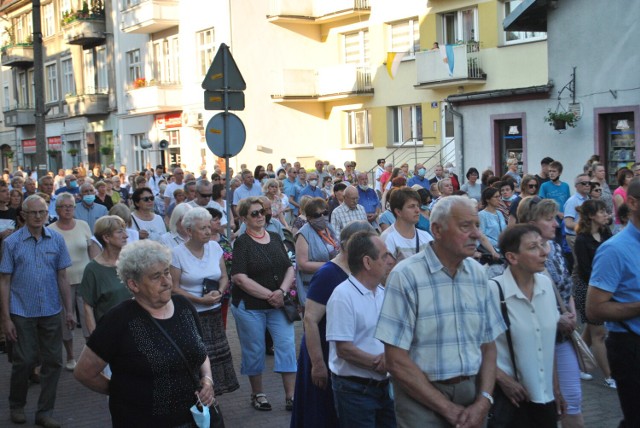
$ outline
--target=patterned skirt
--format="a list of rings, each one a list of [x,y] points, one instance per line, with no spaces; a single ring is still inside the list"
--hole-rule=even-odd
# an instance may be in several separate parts
[[[210,361],[212,372],[212,376],[214,383],[214,391],[216,396],[235,391],[240,387],[234,370],[231,352],[226,336],[222,320],[220,307],[215,309],[198,313],[203,333],[203,339]]]
[[[575,273],[572,276],[574,286],[573,289],[573,293],[576,310],[580,317],[581,323],[587,323],[593,325],[603,325],[603,322],[594,322],[589,320],[586,315],[586,299],[588,284],[585,284]]]

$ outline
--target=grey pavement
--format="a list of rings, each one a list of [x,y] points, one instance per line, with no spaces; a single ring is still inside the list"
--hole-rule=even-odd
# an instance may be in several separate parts
[[[273,407],[272,412],[260,412],[250,407],[250,387],[246,376],[240,376],[240,348],[232,315],[229,313],[227,334],[240,384],[240,389],[232,393],[223,395],[219,399],[227,428],[242,428],[289,427],[290,413],[285,410],[285,398],[280,375],[273,374],[273,357],[267,356],[264,377],[264,389]],[[92,427],[107,427],[111,426],[107,397],[90,391],[75,381],[71,372],[63,370],[59,384],[57,400],[54,417],[69,428]],[[592,381],[582,382],[583,392],[583,410],[587,428],[616,428],[621,417],[621,413],[616,392],[603,385],[601,378],[596,376]],[[8,400],[9,380],[11,367],[5,355],[0,355],[0,427],[14,427],[9,418]],[[29,392],[27,405],[25,409],[28,423],[21,427],[33,427],[35,409],[40,385],[31,385]],[[85,342],[79,328],[74,333],[74,346],[77,358]],[[302,334],[301,322],[296,322],[296,335],[298,345]]]

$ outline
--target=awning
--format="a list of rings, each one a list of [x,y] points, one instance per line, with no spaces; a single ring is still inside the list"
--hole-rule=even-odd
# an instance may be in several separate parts
[[[547,32],[547,15],[548,9],[551,3],[555,3],[555,0],[525,0],[503,20],[503,27],[505,31],[524,31]]]

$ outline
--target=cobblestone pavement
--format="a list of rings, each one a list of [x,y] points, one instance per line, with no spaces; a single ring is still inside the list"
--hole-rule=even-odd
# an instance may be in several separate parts
[[[268,396],[273,407],[272,412],[259,412],[249,405],[250,389],[247,377],[238,375],[241,387],[235,392],[221,396],[220,401],[227,428],[242,428],[289,427],[290,413],[285,410],[285,398],[280,376],[272,372],[274,358],[268,356],[263,380],[265,392]],[[80,385],[73,377],[71,372],[64,370],[60,380],[54,417],[63,423],[64,428],[91,427],[110,427],[110,420],[107,398],[91,391]],[[604,385],[600,377],[596,376],[593,381],[583,382],[583,404],[586,426],[590,428],[612,428],[617,427],[621,414],[616,393]],[[10,427],[14,426],[9,419],[8,400],[9,380],[11,367],[5,355],[0,355],[0,427]],[[237,373],[240,373],[240,349],[232,316],[230,313],[227,332]],[[34,385],[30,388],[26,410],[28,423],[22,427],[33,427],[35,408],[39,391],[39,385]],[[74,331],[76,357],[80,354],[84,342],[80,328]],[[301,335],[301,322],[296,322],[297,344]]]

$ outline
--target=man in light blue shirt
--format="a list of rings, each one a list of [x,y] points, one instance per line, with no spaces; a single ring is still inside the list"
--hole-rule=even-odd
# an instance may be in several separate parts
[[[260,186],[255,184],[254,176],[252,172],[248,170],[243,170],[241,175],[243,184],[238,187],[234,192],[233,197],[233,201],[232,206],[234,210],[234,215],[238,215],[235,211],[239,201],[247,197],[252,196],[261,196],[262,192]]]
[[[575,230],[579,221],[579,214],[577,211],[577,207],[581,206],[585,201],[589,199],[590,185],[590,177],[586,174],[581,174],[576,177],[575,182],[576,193],[568,199],[564,206],[564,230],[567,242],[573,252],[576,236],[576,232]]]
[[[77,219],[83,220],[88,223],[91,231],[93,232],[95,223],[101,217],[108,215],[108,211],[105,206],[95,203],[95,190],[92,184],[86,183],[80,187],[81,203],[76,205],[74,217]]]
[[[288,167],[286,171],[288,176],[283,181],[284,193],[288,196],[289,204],[293,207],[292,214],[294,217],[298,215],[299,211],[299,201],[300,193],[301,189],[296,182],[296,177],[298,173],[296,169],[292,167]]]
[[[430,181],[425,177],[426,171],[422,163],[416,164],[414,172],[415,174],[407,183],[408,188],[413,186],[413,185],[417,184],[424,188],[428,190],[430,189]]]
[[[318,179],[318,174],[315,172],[311,172],[307,174],[308,180],[308,184],[300,192],[300,197],[307,195],[311,197],[319,197],[324,199],[324,195],[321,188],[317,186],[319,182]]]

